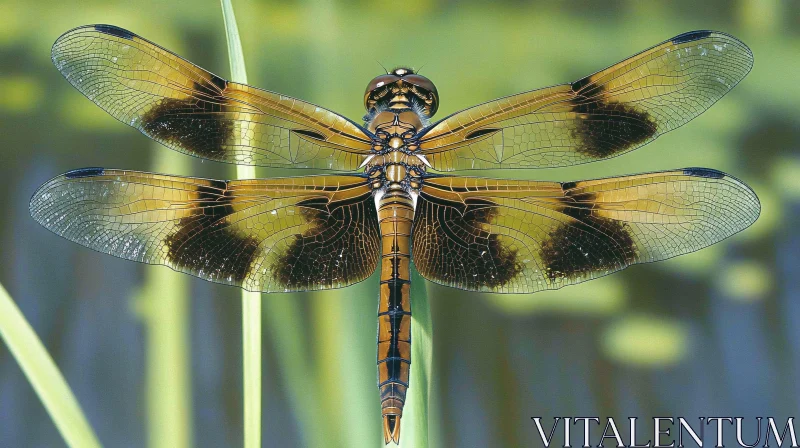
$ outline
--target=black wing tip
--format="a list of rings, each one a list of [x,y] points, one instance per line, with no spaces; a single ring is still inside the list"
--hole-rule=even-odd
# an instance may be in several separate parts
[[[687,168],[683,169],[683,174],[688,176],[709,178],[718,179],[726,177],[726,174],[720,171],[712,169],[707,168],[695,167]]]
[[[755,205],[755,213],[749,217],[751,217],[748,224],[740,230],[748,227],[757,220],[761,213],[761,202],[756,192],[747,184],[743,181],[735,177],[720,171],[714,169],[697,167],[683,168],[683,174],[689,176],[706,178],[711,179],[724,179],[737,185],[739,189],[750,196]]]
[[[672,38],[672,43],[676,45],[690,42],[706,38],[711,35],[714,31],[706,30],[698,30],[686,32]]]
[[[93,26],[96,31],[106,34],[130,40],[136,35],[131,32],[125,29],[113,25],[99,24]]]
[[[72,170],[64,174],[64,178],[71,179],[89,177],[93,177],[103,175],[104,171],[104,168],[98,167],[86,167],[88,168],[83,168]]]
[[[671,39],[670,42],[675,45],[684,44],[707,38],[713,34],[716,37],[722,39],[731,41],[742,48],[743,51],[749,54],[751,60],[753,57],[751,49],[743,42],[735,36],[721,31],[705,30],[697,30],[683,33]],[[752,67],[752,61],[750,65]]]
[[[113,25],[103,24],[92,24],[90,25],[84,25],[73,28],[61,34],[56,40],[51,48],[51,59],[56,63],[57,53],[59,49],[59,44],[73,35],[73,34],[83,32],[87,30],[92,30],[106,34],[129,40],[132,40],[137,35],[127,30]]]

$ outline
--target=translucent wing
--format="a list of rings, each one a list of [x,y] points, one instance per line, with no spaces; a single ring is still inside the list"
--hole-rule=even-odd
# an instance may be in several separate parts
[[[446,118],[420,133],[420,148],[434,169],[441,171],[500,168],[537,168],[573,165],[613,157],[637,148],[686,123],[706,110],[737,84],[750,71],[754,59],[748,47],[732,36],[713,31],[695,31],[677,36],[601,71],[573,83],[536,90],[499,99],[464,110]]]
[[[605,179],[563,183],[441,176],[427,179],[418,197],[413,228],[412,255],[415,265],[424,278],[442,284],[468,290],[508,293],[526,293],[557,288],[602,276],[634,264],[661,260],[701,249],[743,230],[756,220],[760,211],[759,199],[745,184],[721,172],[699,168],[688,168],[683,170],[660,172]]]
[[[52,61],[70,83],[111,115],[172,149],[196,156],[219,161],[250,165],[346,170],[356,169],[370,151],[371,139],[367,131],[338,114],[300,100],[225,80],[126,30],[108,25],[90,25],[74,29],[61,36],[52,47]]]
[[[57,234],[92,249],[126,259],[152,264],[162,264],[210,281],[240,286],[248,290],[268,292],[312,290],[342,287],[367,278],[375,270],[380,250],[380,237],[374,200],[364,178],[356,176],[316,176],[262,180],[221,181],[129,171],[90,168],[70,172],[50,180],[34,194],[29,209],[35,220]]]

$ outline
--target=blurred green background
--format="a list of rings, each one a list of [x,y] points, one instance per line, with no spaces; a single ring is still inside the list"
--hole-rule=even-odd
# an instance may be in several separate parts
[[[752,228],[709,249],[657,264],[635,266],[619,274],[560,290],[532,295],[484,295],[428,285],[434,332],[432,447],[496,447],[541,446],[531,416],[612,416],[620,421],[630,416],[743,416],[797,416],[800,412],[800,131],[800,2],[767,0],[644,2],[634,1],[401,1],[268,1],[234,0],[251,84],[314,102],[360,121],[364,86],[385,65],[425,66],[421,72],[437,84],[442,102],[438,117],[493,98],[580,78],[681,32],[710,28],[733,34],[751,46],[756,67],[744,81],[703,116],[638,151],[604,162],[554,170],[487,172],[491,176],[565,181],[694,166],[712,167],[733,174],[753,187],[762,201],[762,216]],[[220,75],[229,76],[221,9],[217,1],[1,0],[0,12],[0,204],[0,278],[58,363],[103,444],[110,447],[170,446],[235,447],[242,445],[241,310],[240,291],[92,252],[49,233],[29,217],[27,203],[34,190],[49,178],[75,167],[102,166],[231,179],[234,168],[173,153],[106,115],[63,80],[48,58],[51,44],[64,31],[81,24],[108,23],[127,28]],[[356,447],[382,445],[375,361],[377,278],[341,291],[264,295],[264,446]],[[0,447],[56,447],[64,443],[6,346],[0,346]],[[304,173],[259,169],[259,177]],[[745,437],[755,437],[753,419]]]

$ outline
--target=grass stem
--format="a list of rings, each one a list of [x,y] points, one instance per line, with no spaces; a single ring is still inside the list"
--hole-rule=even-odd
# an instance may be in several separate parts
[[[4,287],[0,284],[0,335],[15,358],[48,412],[68,446],[75,448],[92,448],[101,446],[97,438],[85,417],[75,397],[49,354],[36,334]]]
[[[147,266],[145,283],[134,300],[134,309],[146,327],[146,394],[148,448],[187,448],[193,446],[191,372],[191,345],[189,341],[189,280],[185,275],[160,266]],[[170,151],[159,145],[154,145],[154,172],[168,172],[183,175],[190,173],[190,159],[176,151]]]
[[[243,368],[244,434],[244,448],[260,448],[261,444],[262,384],[262,347],[261,294],[242,291]],[[221,0],[222,9],[227,41],[231,75],[231,80],[238,83],[247,83],[246,70],[241,42],[232,5],[230,0]],[[255,178],[255,167],[239,165],[237,169],[237,178],[244,179],[250,179]]]
[[[400,443],[400,447],[428,448],[429,444],[429,414],[432,373],[432,324],[430,307],[425,280],[419,275],[416,269],[412,269],[411,295],[412,305],[411,347],[412,352],[411,357],[412,361],[410,382],[407,399],[403,413]]]
[[[261,401],[262,397],[261,376],[261,352],[262,348],[261,339],[262,332],[261,311],[261,297],[259,293],[242,292],[243,368],[244,418],[244,448],[261,448]]]

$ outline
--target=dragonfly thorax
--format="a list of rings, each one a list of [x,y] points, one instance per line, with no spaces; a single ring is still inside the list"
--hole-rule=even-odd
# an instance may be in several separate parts
[[[377,114],[368,124],[368,129],[374,133],[373,152],[364,162],[365,172],[372,180],[372,187],[376,190],[396,190],[417,191],[421,185],[422,177],[426,170],[427,161],[419,152],[419,147],[416,135],[422,127],[422,118],[411,109],[401,111],[384,111]]]

